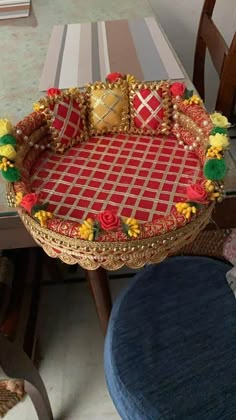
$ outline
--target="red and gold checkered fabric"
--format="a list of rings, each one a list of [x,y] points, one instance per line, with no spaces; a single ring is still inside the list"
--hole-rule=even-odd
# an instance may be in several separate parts
[[[194,152],[185,151],[183,146],[179,146],[174,136],[165,137],[165,141],[160,137],[153,138],[150,143],[150,137],[134,135],[109,135],[94,137],[81,144],[73,147],[61,156],[49,151],[43,153],[31,171],[31,184],[33,191],[40,192],[41,202],[50,202],[49,209],[57,216],[67,220],[80,221],[87,217],[95,215],[104,210],[112,210],[125,217],[135,217],[141,222],[151,222],[170,213],[174,203],[186,199],[186,186],[196,182],[202,182],[203,176],[198,158]]]
[[[163,121],[164,114],[164,110],[162,102],[162,88],[155,90],[147,88],[143,89],[137,90],[135,94],[133,99],[134,115],[134,121],[135,127],[140,128],[144,130],[157,130],[160,125]]]
[[[51,127],[57,130],[58,133],[57,140],[59,142],[66,147],[70,144],[71,139],[75,139],[79,137],[84,128],[83,126],[83,122],[81,118],[81,104],[77,101],[71,97],[72,98],[66,98],[62,100],[55,104],[53,108],[53,118]]]
[[[194,104],[184,104],[184,102],[180,102],[178,106],[179,106],[179,110],[181,111],[189,117],[203,130],[204,134],[208,136],[210,133],[213,127],[209,113],[200,105]]]

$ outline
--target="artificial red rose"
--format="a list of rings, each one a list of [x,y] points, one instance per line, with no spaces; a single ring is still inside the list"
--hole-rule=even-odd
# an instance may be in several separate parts
[[[97,218],[103,230],[112,230],[119,227],[120,225],[120,220],[117,215],[112,212],[107,210],[101,213],[97,216]]]
[[[199,184],[194,184],[187,187],[187,193],[188,199],[194,202],[201,203],[205,203],[207,199],[207,193],[203,186]]]
[[[47,91],[47,95],[50,96],[60,95],[61,94],[61,90],[57,88],[49,88]]]
[[[171,85],[170,89],[172,96],[176,97],[177,96],[183,97],[181,96],[183,96],[186,89],[186,87],[184,83],[178,82],[176,82]]]
[[[20,206],[21,206],[29,213],[31,213],[32,208],[37,204],[38,200],[38,196],[34,193],[30,193],[26,195],[25,195],[22,200],[21,199]]]
[[[115,73],[111,73],[106,76],[106,81],[110,83],[112,83],[116,82],[120,79],[123,79],[123,75],[122,74],[118,72],[113,72]]]

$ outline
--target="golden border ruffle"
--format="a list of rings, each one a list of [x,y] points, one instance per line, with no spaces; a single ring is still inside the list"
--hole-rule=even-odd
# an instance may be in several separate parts
[[[17,208],[20,217],[28,230],[35,240],[45,251],[48,255],[54,258],[58,257],[64,262],[68,264],[73,264],[77,263],[86,269],[94,270],[100,267],[110,270],[115,270],[123,266],[127,266],[131,268],[139,268],[148,263],[156,263],[175,253],[184,246],[194,240],[199,233],[209,222],[214,203],[203,210],[188,224],[186,220],[182,221],[184,226],[173,225],[169,232],[157,234],[153,225],[148,238],[141,235],[138,239],[117,240],[115,236],[112,241],[107,240],[108,237],[100,241],[87,241],[67,236],[65,234],[57,233],[47,228],[43,227],[20,207]],[[22,134],[16,135],[18,147],[17,165],[21,171],[22,180],[18,183],[8,185],[8,200],[10,205],[15,206],[15,194],[18,190],[30,188],[29,180],[30,172],[32,165],[46,145],[51,143],[44,117],[38,113],[32,113],[16,126],[16,131],[20,127]],[[171,127],[171,99],[167,90],[163,100],[165,108],[165,124],[162,128],[164,133],[168,133]],[[184,118],[181,112],[180,119],[177,125],[184,126],[186,125],[188,130],[196,135],[196,128],[188,118]],[[168,86],[168,82],[132,84],[134,86],[145,87],[156,86]],[[32,148],[29,143],[36,144],[37,142],[38,148]],[[205,136],[203,135],[203,146],[201,142],[200,143],[204,150],[205,142]],[[98,83],[103,87],[108,85],[106,84]],[[28,139],[24,140],[24,135],[28,135]],[[180,112],[176,111],[177,117],[179,117]],[[115,83],[107,86],[120,85]],[[201,134],[198,129],[198,134]]]
[[[93,242],[82,240],[75,238],[68,238],[63,235],[55,233],[46,228],[42,227],[30,216],[23,211],[24,210],[18,207],[18,213],[26,228],[33,237],[37,244],[41,246],[50,257],[59,258],[65,263],[70,264],[78,264],[86,269],[93,270],[102,267],[108,270],[115,270],[125,266],[136,269],[142,267],[147,264],[160,262],[168,256],[175,253],[184,246],[193,241],[204,227],[209,223],[214,204],[211,204],[201,215],[190,223],[183,227],[174,231],[161,235],[150,238],[138,240],[131,240],[124,242]]]

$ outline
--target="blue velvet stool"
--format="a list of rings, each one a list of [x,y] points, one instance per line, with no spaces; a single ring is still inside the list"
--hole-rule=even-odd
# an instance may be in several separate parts
[[[157,265],[148,266],[139,273],[127,289],[123,292],[114,305],[108,329],[105,346],[105,373],[110,394],[120,416],[124,420],[236,420],[236,303],[234,295],[227,283],[225,275],[231,266],[219,261],[202,257],[173,257]]]

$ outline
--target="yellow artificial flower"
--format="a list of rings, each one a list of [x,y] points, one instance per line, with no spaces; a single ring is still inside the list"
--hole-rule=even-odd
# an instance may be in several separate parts
[[[208,179],[205,183],[205,188],[208,193],[210,193],[214,192],[215,188],[215,185],[213,181],[209,180]]]
[[[189,99],[189,103],[192,104],[202,104],[202,100],[199,96],[195,95],[194,95]]]
[[[126,75],[126,79],[129,84],[136,83],[137,81],[137,80],[134,75],[128,74]]]
[[[211,194],[210,192],[209,199],[212,201],[218,200],[216,201],[218,201],[221,195],[219,192],[212,192]]]
[[[50,212],[44,210],[41,210],[37,211],[34,215],[34,217],[38,219],[40,223],[41,226],[43,227],[47,227],[47,220],[52,218],[53,216],[54,215]]]
[[[21,202],[23,198],[23,193],[21,192],[17,192],[15,198],[15,203],[16,205],[20,205]]]
[[[41,108],[42,110],[42,105],[38,102],[37,102],[33,104],[33,107],[34,111],[39,112],[40,110]]]
[[[191,206],[189,203],[183,202],[179,202],[181,203],[177,203],[175,206],[178,212],[179,213],[184,215],[187,220],[189,220],[192,214],[196,214],[197,210],[195,206]]]
[[[0,156],[3,156],[10,160],[14,160],[16,157],[16,152],[14,148],[11,144],[7,144],[7,145],[0,146]]]
[[[140,227],[136,219],[132,218],[129,218],[124,221],[126,222],[124,222],[127,227],[127,232],[128,236],[132,237],[137,238],[140,233]]]
[[[222,156],[223,150],[222,146],[215,147],[211,146],[207,151],[207,155],[205,155],[209,158],[211,158],[222,159],[223,155]]]
[[[222,201],[223,197],[223,191],[217,191],[216,188],[218,189],[214,182],[210,180],[207,180],[205,183],[205,188],[208,194],[208,199],[212,201],[218,201],[218,202]]]
[[[0,119],[0,137],[1,137],[7,134],[11,133],[13,128],[11,122],[7,119]]]
[[[9,167],[14,167],[14,164],[13,164],[5,157],[4,156],[1,160],[0,165],[0,170],[5,171],[7,171]]]
[[[78,229],[81,238],[87,240],[92,241],[94,238],[94,223],[93,219],[89,218],[87,219],[86,219]]]
[[[186,99],[182,102],[187,105],[190,104],[190,105],[195,104],[202,104],[202,99],[196,95],[192,95],[192,97],[188,99]]]
[[[223,134],[217,133],[214,135],[210,135],[209,138],[209,142],[211,146],[216,147],[223,147],[221,148],[225,149],[229,147],[229,140],[228,136]]]
[[[227,117],[224,116],[220,113],[216,112],[212,114],[211,113],[210,117],[213,124],[218,127],[223,128],[227,128],[231,125],[230,124],[228,120]]]
[[[70,94],[74,94],[78,92],[78,89],[76,87],[72,87],[68,89],[68,91]]]

